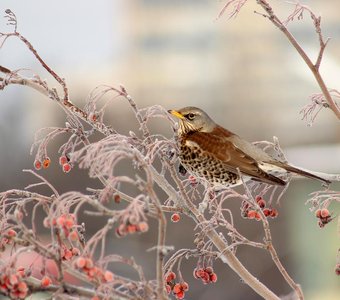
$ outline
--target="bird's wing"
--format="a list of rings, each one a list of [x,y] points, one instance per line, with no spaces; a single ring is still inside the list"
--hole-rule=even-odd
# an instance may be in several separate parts
[[[196,143],[205,154],[221,161],[228,172],[238,173],[237,169],[239,169],[241,173],[249,176],[258,181],[273,184],[285,185],[285,182],[279,178],[267,173],[260,168],[256,160],[249,155],[245,153],[236,146],[225,136],[202,132],[195,132],[187,136],[186,140],[192,142]]]

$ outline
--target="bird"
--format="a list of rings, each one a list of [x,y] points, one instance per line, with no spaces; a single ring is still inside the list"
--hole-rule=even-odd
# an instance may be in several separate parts
[[[197,177],[205,179],[214,186],[230,187],[239,185],[250,180],[271,185],[285,186],[288,183],[277,175],[288,173],[287,172],[318,180],[327,185],[331,183],[330,181],[275,158],[257,146],[251,143],[232,132],[215,123],[209,115],[201,109],[196,107],[186,107],[176,110],[168,110],[168,112],[179,120],[179,124],[177,133],[179,141],[179,157],[181,165],[188,171]]]

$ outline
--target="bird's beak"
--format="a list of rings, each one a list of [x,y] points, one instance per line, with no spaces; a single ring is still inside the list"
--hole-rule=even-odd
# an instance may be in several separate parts
[[[178,111],[172,110],[168,110],[169,113],[176,117],[180,119],[184,119],[184,116],[180,113]]]

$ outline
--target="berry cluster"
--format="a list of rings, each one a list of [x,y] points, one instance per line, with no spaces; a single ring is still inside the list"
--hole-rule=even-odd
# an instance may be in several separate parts
[[[241,211],[241,215],[243,218],[252,219],[256,219],[257,221],[261,221],[261,217],[260,213],[248,202],[244,201],[242,202]],[[266,201],[260,196],[256,196],[256,198],[255,199],[258,205],[261,209],[266,217],[276,218],[278,216],[278,212],[277,209],[273,208],[269,207],[271,208],[266,207]]]
[[[332,218],[330,213],[328,209],[324,208],[322,209],[317,209],[315,213],[315,216],[319,219],[318,222],[319,227],[322,228],[331,221],[332,221],[333,218]]]
[[[11,245],[13,241],[13,238],[16,237],[17,233],[16,231],[12,229],[8,229],[7,231],[1,239],[0,242],[0,251],[4,251],[6,245]]]
[[[74,256],[79,256],[80,254],[80,250],[78,248],[74,247],[68,248],[64,245],[62,245],[61,250],[61,256],[62,260],[66,260],[67,261],[71,260]]]
[[[46,156],[43,160],[37,159],[34,162],[34,166],[36,170],[41,170],[42,168],[46,169],[50,166],[51,162],[51,160],[50,158]],[[71,171],[72,167],[70,160],[66,155],[64,155],[59,158],[59,164],[61,165],[64,172],[67,173]]]
[[[100,268],[95,266],[91,258],[80,257],[79,256],[75,262],[75,266],[79,269],[85,273],[86,273],[90,280],[95,281],[99,283],[105,283],[112,282],[114,279],[114,274],[111,272],[107,270],[105,271]]]
[[[74,241],[78,240],[78,233],[76,227],[75,229],[76,222],[76,218],[74,214],[62,214],[62,215],[56,218],[52,218],[52,222],[49,217],[46,217],[43,222],[43,223],[46,228],[50,228],[52,226],[50,225],[57,226],[58,226],[61,232],[66,238],[70,237],[70,239]]]
[[[26,298],[29,291],[29,289],[25,281],[24,282],[25,272],[24,268],[18,268],[15,273],[0,274],[0,292],[3,294],[7,295],[12,299],[24,299]]]
[[[41,162],[39,159],[36,159],[34,162],[34,166],[36,170],[40,170],[42,168],[46,169],[47,168],[50,166],[51,160],[50,158],[46,156]]]
[[[165,277],[166,286],[166,290],[169,295],[171,292],[172,291],[176,298],[179,299],[183,299],[185,295],[185,292],[189,290],[189,285],[185,282],[184,281],[177,283],[175,282],[176,276],[177,275],[173,272],[171,271],[167,273]]]
[[[64,173],[69,173],[71,171],[72,167],[72,166],[69,161],[71,160],[65,155],[64,155],[59,158],[59,163],[62,167]]]
[[[139,232],[143,233],[148,231],[149,227],[147,223],[148,222],[142,221],[131,223],[133,222],[129,220],[129,221],[121,223],[116,230],[116,235],[119,237],[123,237],[127,235],[128,234],[133,234]]]
[[[205,268],[195,268],[193,274],[194,278],[202,280],[204,284],[213,283],[215,283],[217,280],[217,276],[212,267],[207,267]]]

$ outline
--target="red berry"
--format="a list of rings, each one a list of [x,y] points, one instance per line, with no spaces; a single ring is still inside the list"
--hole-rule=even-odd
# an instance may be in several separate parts
[[[65,165],[64,163],[62,167],[63,169],[64,174],[65,173],[69,173],[71,169],[71,165],[69,163],[65,163]]]
[[[176,294],[177,294],[182,291],[182,287],[180,283],[176,283],[173,288],[173,293]]]
[[[340,276],[340,264],[337,264],[335,268],[335,271],[336,275]]]
[[[48,287],[52,282],[51,278],[50,277],[45,275],[41,280],[41,286],[44,287]]]
[[[258,195],[255,197],[255,201],[258,202],[263,199],[260,195]]]
[[[67,249],[65,249],[63,257],[65,260],[70,260],[73,256],[73,252],[71,250]]]
[[[174,213],[171,217],[172,222],[176,223],[177,222],[180,220],[180,215],[178,213]]]
[[[328,209],[324,208],[323,210],[322,208],[320,213],[322,218],[326,218],[330,216],[330,214]]]
[[[262,199],[257,202],[260,207],[260,208],[264,208],[266,205],[266,204],[265,200]]]
[[[206,267],[204,271],[208,273],[209,274],[213,273],[213,268],[211,267],[207,267],[207,269]]]
[[[114,277],[113,273],[109,271],[105,271],[104,276],[105,281],[108,282],[112,282],[114,278]]]
[[[10,238],[15,237],[17,233],[16,232],[15,230],[11,229],[10,228],[7,232],[8,237]]]
[[[67,163],[68,163],[69,159],[68,161],[68,158],[64,155],[60,157],[59,160],[59,164],[62,166]]]
[[[127,226],[127,232],[131,234],[135,233],[137,229],[137,226],[135,225],[130,224],[128,225]]]
[[[176,292],[175,297],[178,299],[183,299],[185,294],[184,291],[181,291],[177,293]]]
[[[45,169],[49,167],[51,162],[50,158],[48,157],[46,157],[43,162],[43,168],[45,168]]]
[[[267,208],[263,209],[263,212],[266,217],[270,216],[271,214],[271,210]]]
[[[261,215],[257,212],[256,211],[255,218],[258,222],[259,221],[261,220]]]
[[[247,214],[247,217],[250,219],[254,219],[255,217],[257,212],[253,210],[249,210]]]
[[[278,212],[277,209],[273,208],[271,211],[271,215],[270,213],[271,218],[276,218],[278,216]]]
[[[176,274],[174,272],[170,271],[170,272],[166,274],[166,282],[169,283],[175,279],[176,278]]]
[[[77,267],[81,269],[85,267],[86,263],[86,259],[83,257],[79,257],[76,261],[76,263],[75,263]]]
[[[216,273],[212,273],[211,275],[210,273],[210,281],[214,283],[217,281],[217,277]]]
[[[20,292],[27,292],[28,290],[27,284],[24,282],[22,281],[18,283],[17,286],[17,290]]]
[[[206,272],[204,272],[200,277],[204,284],[206,284],[210,282],[210,274]]]
[[[34,166],[36,170],[40,170],[42,168],[42,164],[39,160],[35,160],[34,165]]]
[[[315,212],[315,216],[318,218],[321,218],[321,209],[317,209]]]
[[[121,198],[120,195],[116,194],[114,196],[114,202],[116,203],[120,203],[121,202]]]
[[[197,279],[201,278],[201,276],[204,272],[204,270],[200,268],[195,268],[193,272],[193,277]]]
[[[140,222],[136,225],[137,227],[137,231],[143,232],[147,232],[149,228],[148,224],[146,223],[148,222],[143,221],[141,222]]]
[[[189,290],[189,286],[187,282],[182,282],[181,285],[183,291],[188,291]]]

